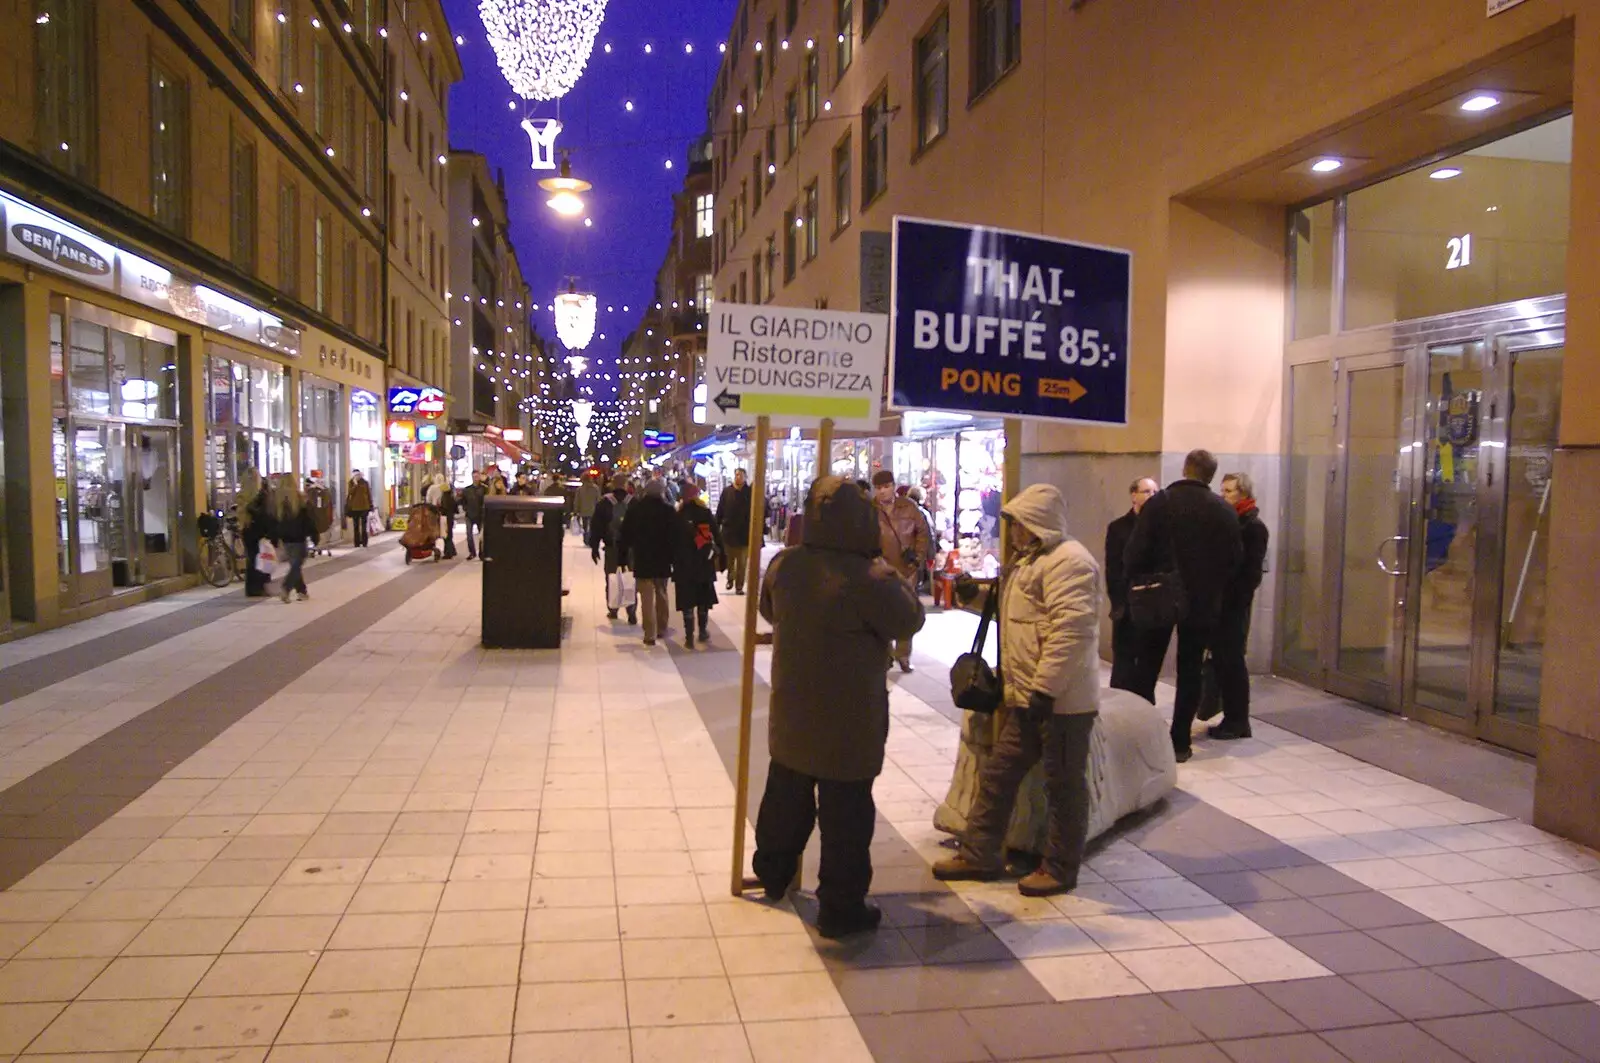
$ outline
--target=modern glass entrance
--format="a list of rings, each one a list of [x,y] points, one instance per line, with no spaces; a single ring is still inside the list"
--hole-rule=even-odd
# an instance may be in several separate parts
[[[1559,427],[1564,298],[1555,297],[1355,333],[1319,345],[1331,358],[1292,366],[1283,609],[1277,637],[1280,670],[1349,697],[1531,753],[1535,745],[1543,651],[1550,480]]]

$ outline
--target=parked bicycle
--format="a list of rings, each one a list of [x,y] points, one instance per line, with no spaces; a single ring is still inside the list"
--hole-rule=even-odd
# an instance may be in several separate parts
[[[220,512],[206,512],[199,517],[197,524],[201,536],[200,553],[200,574],[211,586],[222,587],[243,576],[243,550],[235,517],[230,515],[225,518]]]

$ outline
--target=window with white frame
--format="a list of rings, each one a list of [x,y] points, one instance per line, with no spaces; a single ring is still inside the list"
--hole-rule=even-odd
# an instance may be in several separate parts
[[[714,230],[714,194],[702,194],[697,196],[696,203],[696,237],[702,239],[712,237]]]

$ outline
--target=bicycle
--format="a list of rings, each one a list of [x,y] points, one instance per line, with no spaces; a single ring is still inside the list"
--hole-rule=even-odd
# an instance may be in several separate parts
[[[201,515],[197,523],[201,538],[199,550],[200,560],[200,573],[207,583],[215,587],[224,587],[242,575],[240,551],[236,550],[229,538],[237,539],[237,526],[233,518],[227,518],[226,527],[220,514],[208,512]],[[225,531],[232,532],[231,536],[225,536]]]

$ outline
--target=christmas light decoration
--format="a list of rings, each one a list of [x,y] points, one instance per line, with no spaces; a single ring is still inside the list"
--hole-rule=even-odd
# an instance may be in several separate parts
[[[581,76],[593,50],[596,36],[606,12],[607,0],[480,0],[479,13],[503,74],[517,95],[530,100],[558,100],[573,88]]]
[[[530,119],[523,120],[521,127],[529,136],[533,155],[532,170],[556,170],[555,142],[563,127],[562,123],[555,119]]]
[[[572,177],[570,158],[564,154],[561,162],[559,176],[545,179],[538,182],[540,188],[553,193],[547,204],[558,213],[565,217],[575,217],[581,215],[586,207],[579,193],[589,191],[593,186],[588,182]]]
[[[566,293],[559,294],[555,301],[555,317],[558,338],[565,347],[574,350],[581,350],[587,347],[595,332],[597,299],[593,294],[579,293],[569,289]]]

